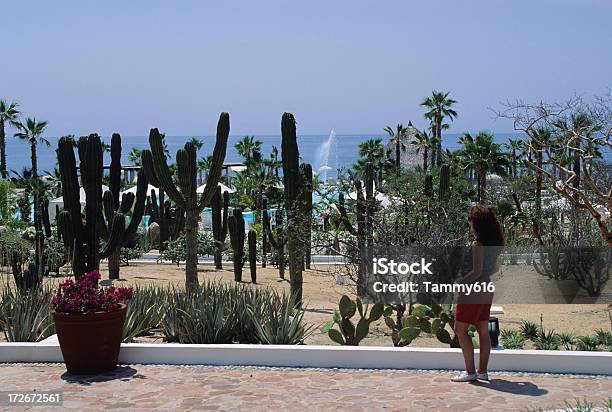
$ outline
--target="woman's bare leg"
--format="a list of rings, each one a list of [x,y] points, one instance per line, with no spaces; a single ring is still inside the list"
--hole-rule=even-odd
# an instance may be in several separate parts
[[[479,366],[478,373],[486,373],[491,350],[491,342],[489,332],[488,321],[481,321],[477,323],[477,331],[479,335],[479,347],[480,345],[479,354]]]
[[[474,354],[474,350],[471,339],[468,333],[469,324],[464,322],[455,321],[454,328],[460,344],[465,362],[466,370],[469,374],[475,373]]]

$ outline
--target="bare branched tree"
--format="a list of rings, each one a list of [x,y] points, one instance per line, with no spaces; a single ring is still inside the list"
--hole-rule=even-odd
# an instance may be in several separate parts
[[[536,176],[546,179],[554,191],[560,195],[576,208],[588,211],[597,224],[603,240],[612,248],[612,221],[609,216],[612,211],[612,173],[602,180],[593,177],[595,163],[601,160],[605,153],[612,151],[612,91],[608,90],[606,94],[587,101],[582,96],[576,96],[565,102],[552,104],[543,102],[532,104],[521,101],[507,102],[502,110],[496,112],[497,116],[512,120],[514,125],[514,129],[525,134],[522,140],[523,155],[522,159],[524,164],[535,172]]]

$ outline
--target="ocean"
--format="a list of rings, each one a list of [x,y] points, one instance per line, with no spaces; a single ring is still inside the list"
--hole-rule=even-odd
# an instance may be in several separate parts
[[[358,147],[363,141],[374,138],[379,138],[386,144],[389,136],[383,135],[332,135],[308,135],[298,136],[301,161],[311,163],[315,172],[323,166],[329,166],[327,177],[336,177],[338,169],[346,169],[358,159]],[[24,167],[30,167],[30,149],[24,142],[7,135],[7,157],[8,169],[19,171]],[[51,144],[49,147],[39,146],[38,154],[39,168],[41,172],[52,171],[56,164],[56,158],[55,151],[57,147],[58,137],[47,137]],[[148,136],[122,136],[122,164],[129,164],[127,157],[132,148],[148,148]],[[255,135],[255,139],[262,142],[264,156],[269,157],[274,144],[280,151],[281,139],[279,135]],[[167,136],[166,141],[173,160],[178,149],[193,136]],[[225,163],[239,162],[243,159],[237,154],[234,145],[244,136],[230,136]],[[204,142],[204,146],[198,153],[198,159],[212,154],[215,138],[211,136],[195,136]],[[458,140],[461,135],[449,133],[443,136],[443,147],[450,150],[457,150],[460,146]],[[502,144],[507,142],[509,138],[515,138],[520,136],[516,133],[496,133],[495,137],[497,142]],[[110,155],[105,153],[105,164],[110,163]],[[102,136],[105,142],[110,144],[110,136]],[[605,158],[611,159],[610,152]]]

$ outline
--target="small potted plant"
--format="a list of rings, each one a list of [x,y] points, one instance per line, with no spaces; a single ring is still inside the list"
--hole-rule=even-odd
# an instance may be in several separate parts
[[[92,374],[105,372],[115,369],[117,364],[127,306],[123,302],[132,298],[132,288],[99,287],[100,272],[96,270],[88,273],[80,280],[74,281],[70,279],[60,284],[57,293],[53,298],[51,303],[54,308],[53,317],[62,353],[68,372],[75,374]]]

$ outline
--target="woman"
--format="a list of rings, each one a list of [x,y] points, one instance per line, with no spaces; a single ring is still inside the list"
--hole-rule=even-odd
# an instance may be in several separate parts
[[[455,322],[454,326],[463,354],[466,367],[466,371],[451,379],[454,382],[470,382],[478,379],[488,380],[487,368],[491,347],[488,324],[493,293],[488,291],[475,294],[459,296],[455,308]],[[470,208],[468,219],[471,231],[475,238],[466,256],[464,268],[461,277],[457,279],[457,283],[471,284],[485,282],[490,282],[490,276],[499,270],[498,257],[505,243],[502,229],[495,215],[486,207],[482,205],[477,205]],[[474,349],[468,331],[470,324],[475,325],[479,338],[480,353],[478,371],[475,370],[474,357]]]

